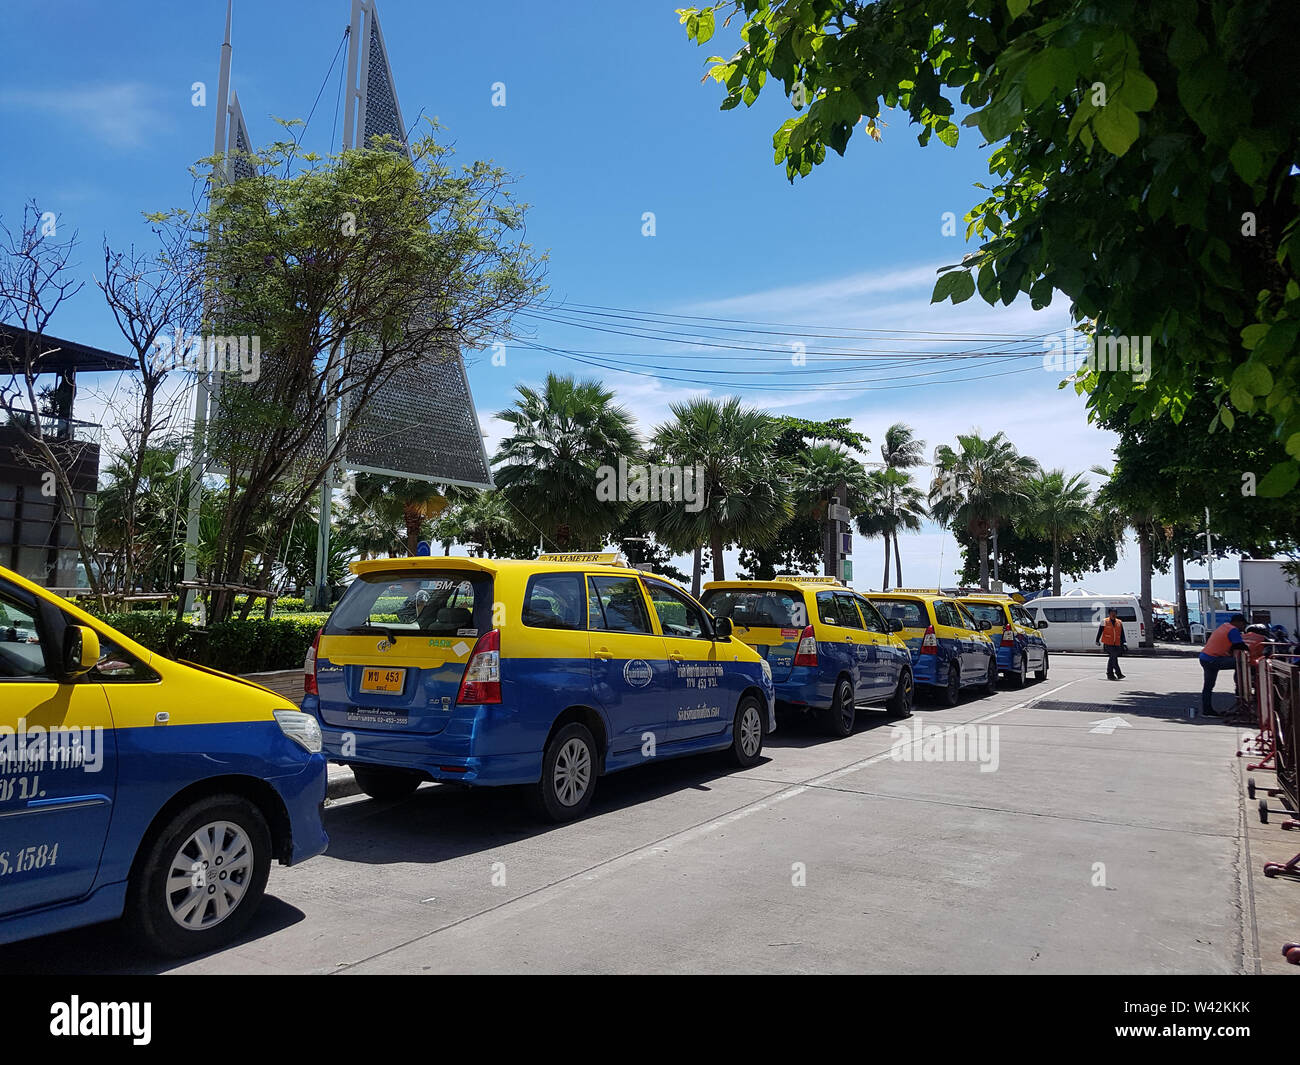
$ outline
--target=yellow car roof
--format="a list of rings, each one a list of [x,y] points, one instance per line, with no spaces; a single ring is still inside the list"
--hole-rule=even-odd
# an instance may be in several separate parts
[[[567,563],[578,565],[585,571],[636,574],[643,572],[626,566],[578,562],[569,559],[564,562],[512,559],[474,558],[463,556],[416,556],[414,557],[372,559],[350,562],[349,567],[356,575],[409,570],[457,570],[472,569],[490,573],[525,570],[532,571],[544,571]]]

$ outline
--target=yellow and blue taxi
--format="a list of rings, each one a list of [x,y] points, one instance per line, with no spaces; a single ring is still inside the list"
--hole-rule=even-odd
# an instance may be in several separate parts
[[[308,659],[304,708],[319,717],[329,758],[350,765],[360,788],[374,798],[401,798],[427,780],[483,786],[528,785],[535,809],[551,821],[569,820],[588,809],[599,775],[678,755],[727,749],[742,768],[759,761],[765,734],[776,728],[771,672],[766,662],[675,583],[625,565],[612,553],[544,555],[532,561],[427,556],[354,562],[355,577],[323,628]]]
[[[322,852],[328,843],[321,821],[327,770],[317,722],[287,700],[255,684],[157,655],[75,606],[5,568],[0,568],[0,943],[126,916],[138,938],[160,953],[176,956],[212,950],[244,930],[263,896],[271,863],[295,864]]]
[[[911,653],[915,682],[937,692],[944,706],[956,706],[963,689],[977,687],[988,693],[995,692],[999,673],[995,647],[988,635],[989,622],[976,620],[956,598],[936,589],[898,589],[886,592],[869,592],[865,595],[888,621],[901,623],[900,633]]]
[[[858,706],[883,705],[893,716],[906,717],[912,713],[913,672],[911,651],[897,633],[901,627],[886,620],[868,600],[846,587],[836,577],[782,577],[769,581],[743,580],[707,582],[702,601],[716,617],[730,619],[739,638],[754,648],[771,666],[777,701],[783,710],[817,714],[832,735],[843,738],[853,731]]]
[[[1032,670],[1037,681],[1046,680],[1048,673],[1048,648],[1035,621],[1022,606],[1024,599],[1018,595],[979,592],[961,595],[957,600],[978,621],[987,621],[990,626],[988,634],[995,644],[999,670],[1010,679],[1016,688],[1024,687]]]

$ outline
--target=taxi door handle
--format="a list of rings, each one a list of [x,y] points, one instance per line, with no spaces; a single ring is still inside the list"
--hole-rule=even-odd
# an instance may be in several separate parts
[[[670,661],[677,662],[683,662],[686,658],[682,653],[669,653],[667,657]]]
[[[855,642],[853,637],[849,636],[845,637],[845,642],[849,643],[853,643]]]
[[[613,658],[613,653],[607,648],[602,647],[593,652],[593,657],[600,660],[609,660]]]

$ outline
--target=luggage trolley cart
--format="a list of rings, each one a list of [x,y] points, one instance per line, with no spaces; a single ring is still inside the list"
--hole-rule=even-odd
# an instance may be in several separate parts
[[[1259,770],[1275,772],[1275,729],[1273,708],[1276,694],[1287,690],[1284,680],[1273,681],[1269,662],[1297,661],[1289,643],[1271,642],[1264,645],[1264,656],[1258,659],[1251,670],[1254,683],[1254,699],[1257,710],[1257,730],[1255,734],[1244,739],[1237,755],[1258,758],[1246,766],[1248,772]],[[1259,798],[1258,812],[1261,823],[1267,824],[1269,815],[1268,799],[1283,793],[1281,786],[1259,787],[1253,777],[1247,777],[1247,792],[1250,799],[1255,800],[1261,790],[1266,798]]]

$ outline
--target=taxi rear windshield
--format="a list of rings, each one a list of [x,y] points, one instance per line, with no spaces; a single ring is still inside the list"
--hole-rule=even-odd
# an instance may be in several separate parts
[[[886,620],[899,620],[904,628],[924,628],[929,626],[929,621],[923,604],[912,600],[879,599],[874,597],[871,601]]]
[[[994,626],[1002,626],[1006,624],[1006,619],[1001,605],[996,604],[964,602],[960,604],[978,621],[987,621]]]
[[[799,616],[806,618],[806,610],[796,593],[776,590],[719,589],[705,592],[702,602],[715,617],[731,619],[734,625],[746,627],[802,627],[807,621],[798,621]]]
[[[476,571],[441,570],[436,573],[411,574],[375,573],[358,576],[331,615],[324,629],[326,634],[358,634],[375,631],[399,634],[404,632],[444,636],[472,636],[490,627],[493,587],[491,575]]]

